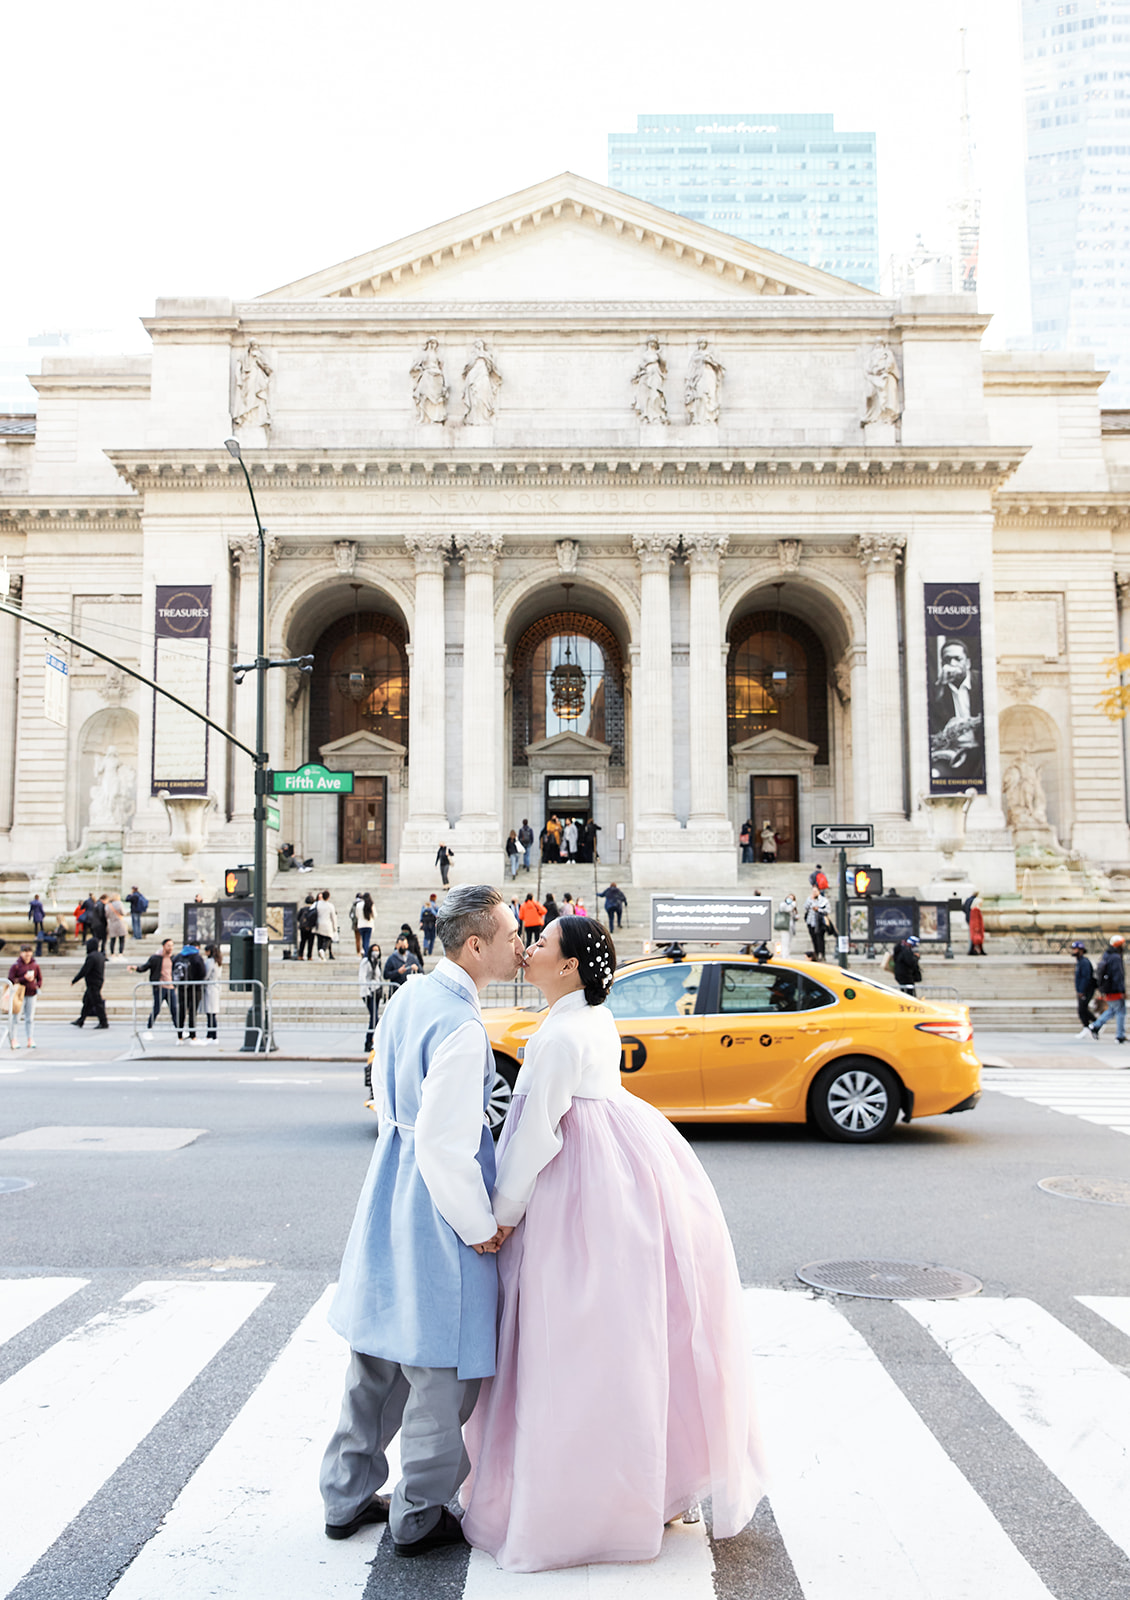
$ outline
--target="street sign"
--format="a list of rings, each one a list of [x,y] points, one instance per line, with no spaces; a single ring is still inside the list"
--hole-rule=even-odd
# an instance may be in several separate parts
[[[67,711],[68,664],[64,658],[48,650],[45,655],[44,714],[45,718],[65,728],[68,722]]]
[[[652,940],[657,943],[688,941],[748,943],[771,939],[772,899],[766,896],[733,896],[721,897],[652,895]]]
[[[831,824],[811,825],[811,848],[828,847],[871,846],[874,841],[873,825],[867,824],[854,825],[844,824]]]
[[[276,794],[352,794],[354,789],[354,774],[350,772],[333,772],[318,763],[309,763],[300,768],[292,771],[271,770],[270,775],[269,793]]]
[[[266,803],[266,827],[275,831],[280,831],[281,827],[281,813],[279,807]]]

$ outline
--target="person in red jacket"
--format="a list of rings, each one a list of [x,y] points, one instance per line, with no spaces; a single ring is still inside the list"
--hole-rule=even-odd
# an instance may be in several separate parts
[[[16,1034],[19,1017],[23,1015],[27,1049],[37,1048],[33,1036],[35,1003],[43,982],[42,972],[33,954],[32,945],[28,943],[21,946],[19,957],[8,970],[8,985],[5,989],[3,999],[4,1014],[7,1026],[6,1036],[11,1049],[18,1049]],[[23,991],[22,1003],[18,1012],[15,1008],[19,993],[19,985]]]
[[[970,945],[969,956],[985,956],[984,944],[985,930],[984,917],[978,895],[973,895],[965,902],[965,912],[967,919]]]

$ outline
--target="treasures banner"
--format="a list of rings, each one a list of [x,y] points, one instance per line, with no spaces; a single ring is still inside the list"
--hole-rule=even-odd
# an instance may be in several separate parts
[[[154,679],[207,715],[209,711],[212,585],[197,584],[182,586],[157,586],[155,602],[155,646]],[[188,711],[159,695],[155,695],[151,793],[158,795],[162,790],[174,795],[206,795],[208,791],[208,727]]]
[[[929,694],[930,794],[959,793],[971,789],[983,794],[986,789],[986,772],[982,672],[980,584],[928,584],[924,585],[925,624]]]

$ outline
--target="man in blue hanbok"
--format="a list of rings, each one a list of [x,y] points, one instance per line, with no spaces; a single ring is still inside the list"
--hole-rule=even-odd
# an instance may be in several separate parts
[[[320,1481],[329,1538],[345,1539],[367,1524],[389,1520],[396,1555],[411,1556],[463,1541],[459,1520],[449,1507],[469,1470],[461,1430],[476,1401],[480,1380],[495,1371],[497,1272],[493,1256],[510,1230],[498,1226],[491,1209],[495,1151],[484,1113],[494,1077],[493,1055],[479,1011],[479,992],[490,982],[512,980],[522,963],[520,931],[500,892],[484,884],[452,888],[438,915],[437,930],[446,954],[431,974],[411,977],[390,999],[377,1030],[372,1088],[381,1112],[378,1139],[347,1244],[329,1323],[349,1342],[352,1352],[341,1419],[322,1462]],[[385,1450],[399,1431],[402,1477],[390,1500],[378,1493],[389,1474]]]

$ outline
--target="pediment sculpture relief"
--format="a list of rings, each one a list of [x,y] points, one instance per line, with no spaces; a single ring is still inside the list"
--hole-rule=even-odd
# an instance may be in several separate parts
[[[653,337],[648,339],[645,351],[631,380],[634,391],[633,408],[642,423],[653,425],[667,424],[668,419],[664,388],[667,372],[667,365],[660,348],[659,340]]]
[[[895,424],[902,418],[899,394],[899,373],[897,359],[891,346],[880,338],[867,355],[864,368],[865,404],[862,421],[865,427],[871,424]]]
[[[476,339],[462,374],[463,380],[464,423],[469,425],[488,424],[494,421],[497,408],[497,395],[502,383],[502,377],[483,339]]]
[[[725,369],[706,339],[699,339],[688,367],[684,397],[688,423],[693,424],[715,424],[719,421],[721,386]]]
[[[410,370],[413,381],[412,395],[418,424],[443,424],[446,420],[449,389],[446,383],[443,365],[439,352],[438,340],[429,337]]]

